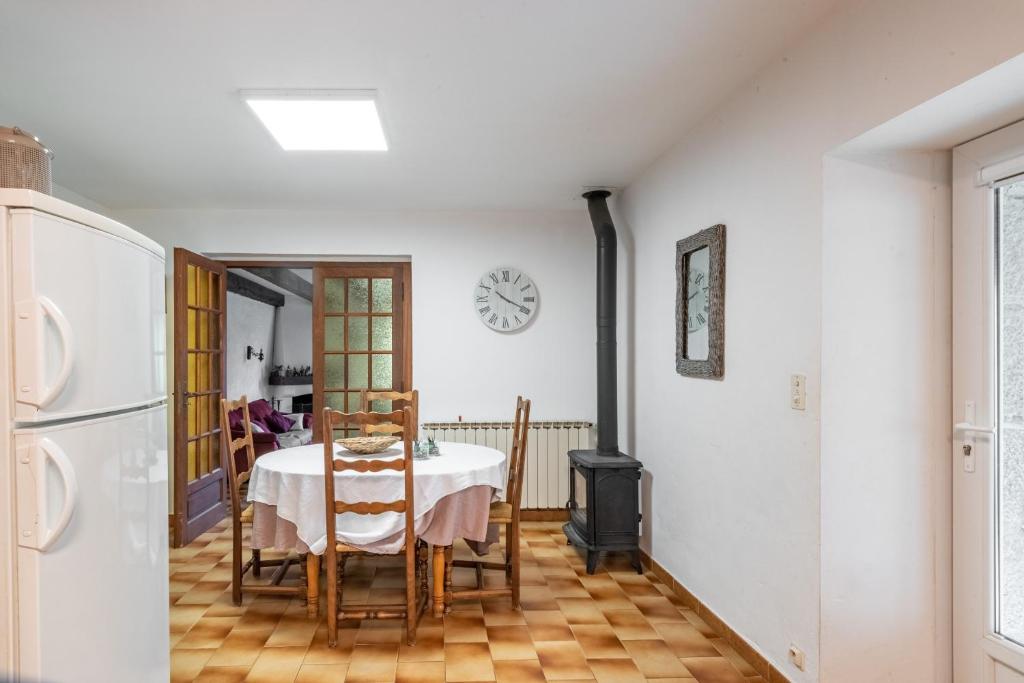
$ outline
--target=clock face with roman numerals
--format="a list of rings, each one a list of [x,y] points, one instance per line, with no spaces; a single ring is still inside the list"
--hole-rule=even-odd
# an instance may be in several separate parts
[[[474,309],[483,323],[495,331],[510,332],[520,329],[528,323],[536,313],[538,300],[538,293],[535,285],[526,274],[517,269],[509,267],[498,267],[484,274],[474,286]]]

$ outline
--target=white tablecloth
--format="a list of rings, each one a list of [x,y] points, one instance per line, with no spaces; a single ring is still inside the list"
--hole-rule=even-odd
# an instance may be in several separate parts
[[[256,459],[249,485],[248,500],[275,506],[278,516],[295,524],[298,536],[314,554],[322,554],[326,547],[326,514],[324,478],[323,445],[315,444],[269,452]],[[499,499],[504,491],[506,457],[502,452],[485,446],[439,441],[438,445],[442,455],[413,462],[415,507],[418,532],[419,522],[444,497],[474,486],[490,486],[495,490],[494,499]],[[335,472],[335,499],[347,502],[372,501],[389,502],[404,497],[404,473],[389,470],[375,473]],[[388,512],[376,515],[361,515],[346,513],[337,516],[337,540],[353,545],[365,547],[392,536],[404,529],[404,513]],[[335,456],[356,459],[388,459],[402,457],[398,447],[373,456],[357,455],[335,445]]]

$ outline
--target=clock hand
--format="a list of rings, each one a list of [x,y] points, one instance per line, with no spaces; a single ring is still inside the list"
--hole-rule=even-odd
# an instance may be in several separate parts
[[[522,305],[511,300],[504,296],[499,292],[495,292],[499,297],[514,307],[518,308],[523,314],[527,313],[529,309]]]

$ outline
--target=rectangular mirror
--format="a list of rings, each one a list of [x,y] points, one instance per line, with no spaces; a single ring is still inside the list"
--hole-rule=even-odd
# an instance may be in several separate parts
[[[724,371],[724,322],[725,226],[719,224],[677,242],[676,257],[677,291],[676,316],[676,368],[678,373],[685,376],[708,378],[722,378]]]

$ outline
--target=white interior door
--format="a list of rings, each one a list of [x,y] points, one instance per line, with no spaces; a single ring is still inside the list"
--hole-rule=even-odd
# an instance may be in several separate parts
[[[954,673],[957,683],[1024,683],[1024,124],[1016,124],[954,149],[953,302]]]

